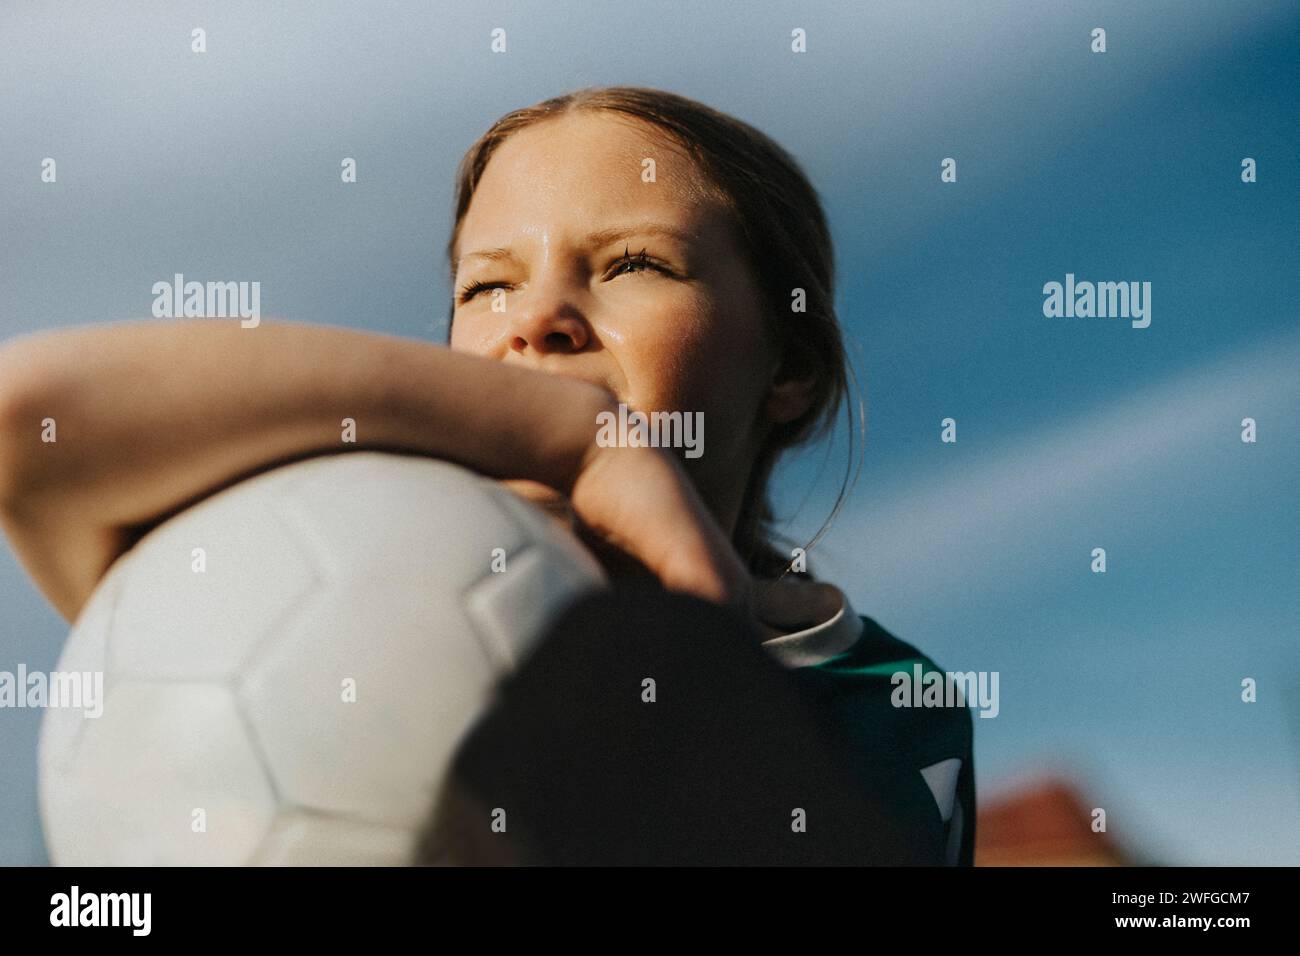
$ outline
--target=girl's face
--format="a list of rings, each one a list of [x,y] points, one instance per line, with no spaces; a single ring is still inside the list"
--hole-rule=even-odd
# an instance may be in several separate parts
[[[600,384],[633,410],[703,412],[703,455],[684,461],[702,495],[728,533],[734,527],[747,477],[771,414],[769,390],[778,364],[766,337],[761,293],[737,241],[726,209],[710,192],[692,160],[646,123],[605,111],[580,111],[542,122],[511,135],[490,159],[462,223],[456,250],[455,305],[451,344],[455,349]],[[642,180],[645,159],[654,159],[654,182]]]

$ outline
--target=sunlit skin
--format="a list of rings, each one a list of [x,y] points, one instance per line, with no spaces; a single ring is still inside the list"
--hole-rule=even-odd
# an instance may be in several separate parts
[[[704,413],[704,456],[683,461],[707,505],[729,536],[734,531],[751,465],[771,424],[798,416],[808,405],[806,390],[780,380],[778,358],[767,337],[760,291],[721,200],[715,198],[691,159],[650,125],[608,112],[575,112],[523,129],[506,140],[491,157],[464,220],[458,240],[452,348],[597,383],[633,409]],[[529,483],[511,483],[530,497],[556,504],[554,494]],[[656,182],[642,182],[643,159],[656,160]],[[504,289],[505,311],[492,311],[493,289]]]

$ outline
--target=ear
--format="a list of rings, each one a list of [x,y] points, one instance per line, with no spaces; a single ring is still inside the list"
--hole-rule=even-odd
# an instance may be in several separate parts
[[[810,408],[814,399],[817,377],[814,365],[806,362],[790,361],[788,356],[775,370],[764,403],[766,418],[773,424],[784,424],[799,418]]]

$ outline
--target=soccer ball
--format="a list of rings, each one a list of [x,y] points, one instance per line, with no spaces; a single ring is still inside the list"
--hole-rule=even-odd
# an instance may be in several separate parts
[[[51,859],[59,865],[386,865],[407,863],[458,742],[486,706],[497,678],[512,669],[565,606],[604,584],[604,574],[589,553],[541,512],[499,484],[454,465],[426,458],[361,452],[308,460],[264,473],[208,498],[151,531],[110,569],[79,616],[60,659],[59,671],[103,672],[102,716],[95,718],[75,709],[47,709],[39,749],[40,808]]]

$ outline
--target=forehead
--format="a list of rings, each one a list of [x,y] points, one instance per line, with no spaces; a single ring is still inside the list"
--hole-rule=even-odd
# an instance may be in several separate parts
[[[668,134],[636,118],[606,111],[579,111],[543,121],[514,133],[494,152],[481,178],[461,228],[460,246],[479,240],[505,241],[519,232],[552,232],[569,226],[584,230],[595,229],[613,220],[648,219],[674,222],[689,231],[698,231],[717,219],[724,205],[694,160]],[[653,160],[654,180],[647,182],[647,160]]]

